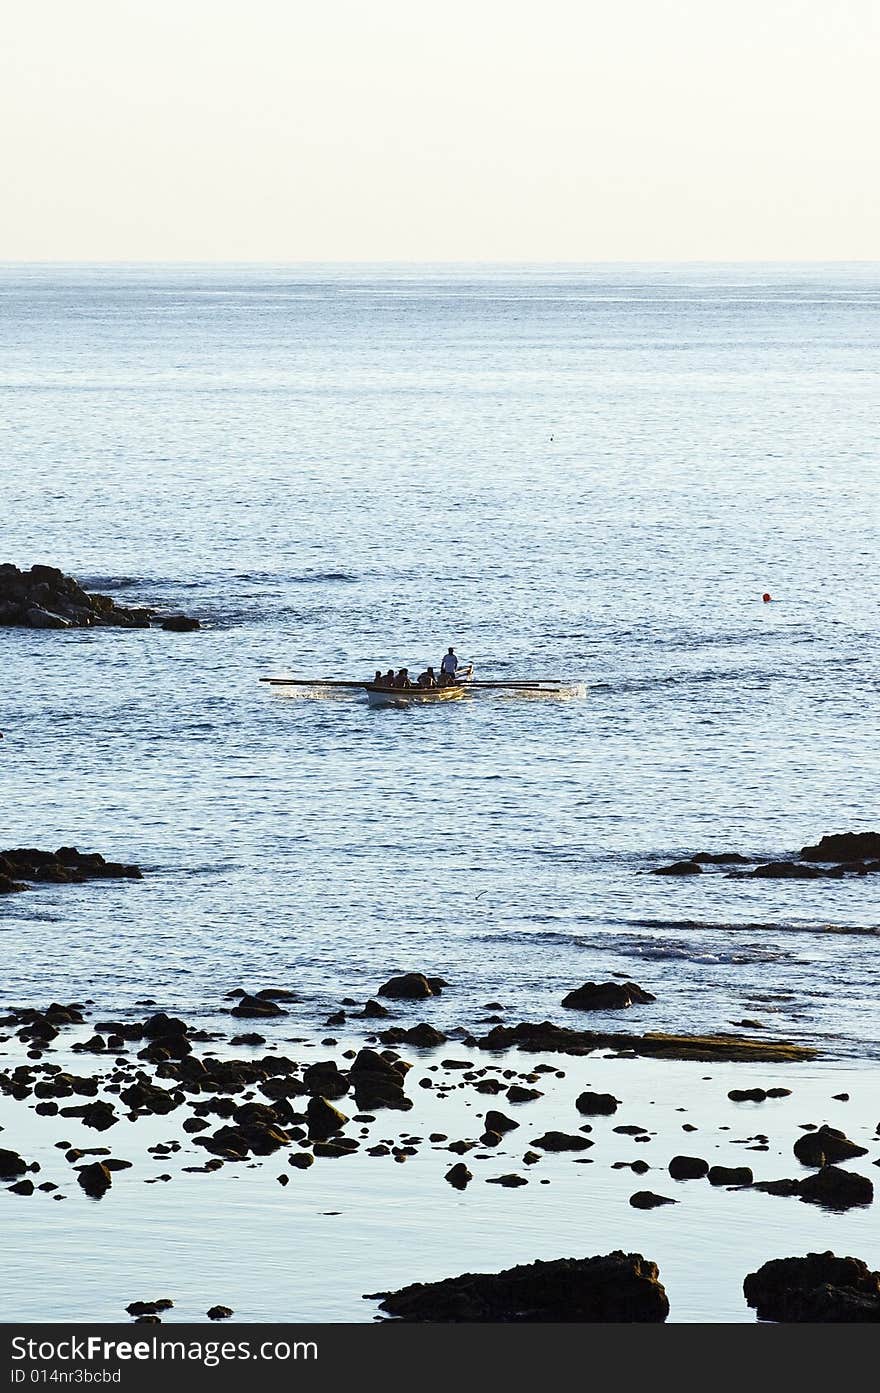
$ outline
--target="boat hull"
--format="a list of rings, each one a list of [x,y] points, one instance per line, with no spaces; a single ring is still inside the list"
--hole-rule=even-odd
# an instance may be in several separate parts
[[[367,686],[366,691],[370,707],[376,708],[389,707],[401,709],[411,707],[458,700],[465,696],[465,686],[455,686],[432,689],[421,689],[417,688],[403,689],[382,688]]]

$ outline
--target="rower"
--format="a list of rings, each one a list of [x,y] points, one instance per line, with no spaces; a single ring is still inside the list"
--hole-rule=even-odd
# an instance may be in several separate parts
[[[379,687],[383,686],[383,676],[380,670],[376,670],[375,675],[373,681],[373,685]]]
[[[408,669],[401,668],[394,679],[394,684],[395,688],[404,689],[408,688],[410,684]]]
[[[458,665],[458,660],[451,645],[448,649],[441,662],[441,673],[448,678],[454,680]]]
[[[393,667],[386,672],[381,685],[388,688],[393,688],[395,684],[395,675]]]
[[[429,666],[417,679],[417,684],[420,688],[431,689],[435,688],[437,684],[433,667]]]

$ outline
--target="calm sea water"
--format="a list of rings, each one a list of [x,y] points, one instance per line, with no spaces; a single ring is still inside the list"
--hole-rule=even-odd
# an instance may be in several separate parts
[[[473,1024],[486,1000],[503,1000],[512,1019],[558,1018],[564,990],[621,971],[658,995],[636,1022],[646,1028],[719,1029],[747,1014],[774,1033],[817,1042],[825,1057],[877,1058],[880,922],[876,880],[774,883],[706,875],[682,881],[645,874],[652,865],[705,848],[781,856],[828,832],[879,826],[877,531],[879,266],[554,267],[7,267],[0,269],[0,417],[3,561],[51,563],[127,603],[162,603],[200,616],[201,633],[2,631],[2,845],[71,843],[143,865],[144,882],[38,889],[0,902],[4,998],[21,1003],[91,997],[110,1011],[148,995],[192,1017],[211,1018],[232,986],[296,988],[295,1024],[316,1026],[344,995],[365,998],[395,969],[443,974],[453,986],[430,1010],[437,1023]],[[585,695],[559,701],[492,696],[424,711],[370,711],[358,696],[287,696],[257,683],[262,674],[361,676],[381,666],[437,662],[449,643],[485,677],[547,675],[585,684]]]

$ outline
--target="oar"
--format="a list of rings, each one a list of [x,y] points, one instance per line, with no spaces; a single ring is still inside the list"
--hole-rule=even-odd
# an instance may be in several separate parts
[[[500,681],[495,682],[469,681],[461,684],[466,687],[477,689],[503,689],[526,690],[540,690],[544,687],[549,688],[555,685],[574,685],[563,682],[559,679],[537,679],[533,681],[522,680]]]
[[[362,689],[373,684],[371,680],[351,681],[331,679],[292,679],[268,677],[259,677],[260,681],[268,684],[288,686],[319,686]]]

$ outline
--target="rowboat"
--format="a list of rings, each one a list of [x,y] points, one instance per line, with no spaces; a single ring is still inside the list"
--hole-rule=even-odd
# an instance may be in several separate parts
[[[373,685],[369,685],[364,688],[367,694],[369,706],[373,708],[391,707],[400,709],[437,702],[459,700],[465,696],[467,688],[463,685],[454,685],[437,688],[422,688],[414,687],[402,689],[380,687]]]

